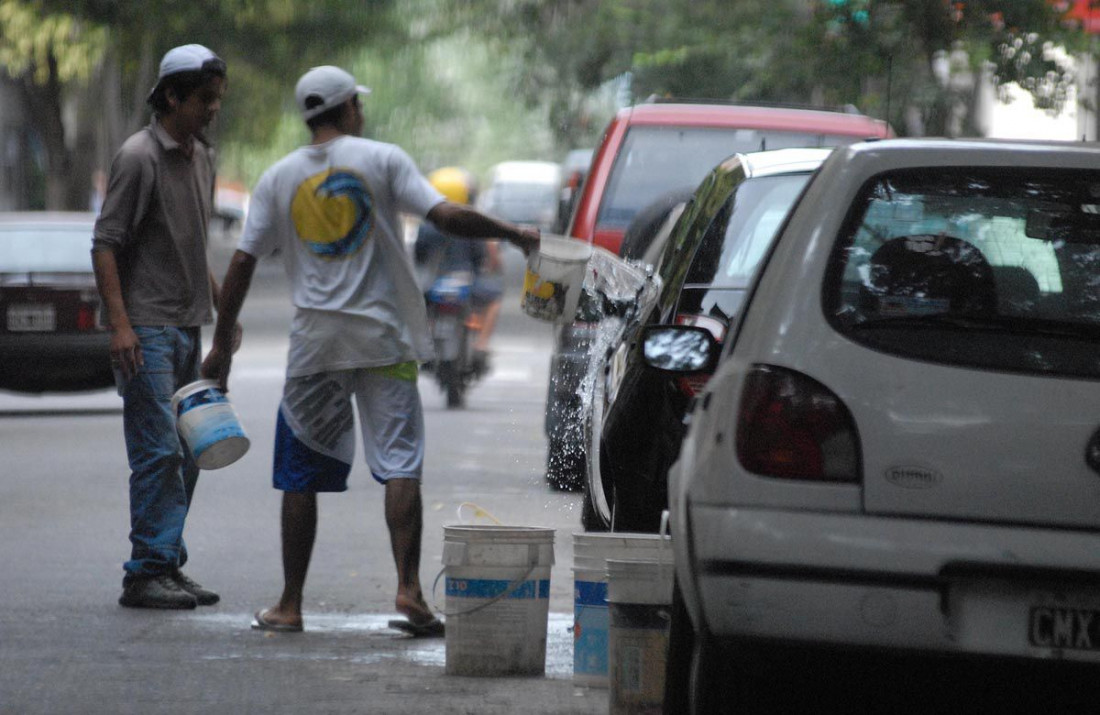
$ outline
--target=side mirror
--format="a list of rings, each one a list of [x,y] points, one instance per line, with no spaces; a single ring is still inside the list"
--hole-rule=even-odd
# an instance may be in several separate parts
[[[720,351],[718,343],[707,329],[695,326],[681,326],[655,325],[646,327],[643,333],[643,354],[646,365],[659,370],[684,375],[708,372],[712,371]]]

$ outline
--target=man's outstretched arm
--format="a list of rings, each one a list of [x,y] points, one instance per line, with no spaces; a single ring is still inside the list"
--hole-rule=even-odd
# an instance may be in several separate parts
[[[436,205],[428,212],[427,217],[435,226],[446,233],[463,238],[486,239],[505,239],[522,250],[526,254],[539,249],[540,233],[537,228],[520,226],[488,216],[466,205],[446,201]]]
[[[257,262],[256,257],[238,249],[234,254],[221,288],[212,348],[203,362],[200,372],[204,378],[217,380],[222,391],[228,391],[228,380],[236,336],[236,327],[240,311],[247,295]]]

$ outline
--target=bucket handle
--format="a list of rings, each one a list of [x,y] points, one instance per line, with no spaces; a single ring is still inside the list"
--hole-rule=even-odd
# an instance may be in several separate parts
[[[473,509],[472,521],[482,517],[487,518],[495,524],[501,526],[502,522],[485,509],[474,503],[470,502],[463,502],[458,506],[457,513],[457,517],[462,524],[471,523],[466,521],[463,516],[463,507],[469,507]]]
[[[528,544],[528,568],[520,578],[509,583],[503,591],[486,602],[467,610],[448,612],[438,607],[436,596],[439,580],[444,574],[447,567],[442,568],[433,581],[432,592],[432,599],[435,610],[442,615],[448,617],[472,614],[484,609],[493,604],[510,596],[524,584],[537,566],[539,562],[539,544]]]

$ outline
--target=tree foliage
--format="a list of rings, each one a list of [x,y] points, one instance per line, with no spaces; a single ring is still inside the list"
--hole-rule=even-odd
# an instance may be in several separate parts
[[[184,3],[167,0],[0,0],[0,62],[24,89],[33,127],[59,126],[46,137],[49,179],[54,184],[46,199],[52,207],[81,206],[93,164],[104,164],[103,154],[112,152],[127,134],[137,129],[149,114],[144,99],[155,81],[158,59],[173,46],[195,42],[209,46],[229,63],[230,88],[218,127],[221,138],[258,144],[271,140],[278,116],[289,106],[288,87],[305,70],[316,64],[341,62],[377,35],[398,36],[405,28],[391,21],[393,0],[314,0],[308,4],[283,0],[194,0]],[[61,106],[73,102],[79,125],[101,124],[107,137],[97,158],[79,154],[88,144],[63,135],[77,129],[60,124]]]
[[[217,132],[232,171],[253,179],[261,166],[302,139],[302,129],[293,107],[291,86],[304,69],[322,63],[345,64],[376,89],[366,108],[371,134],[407,146],[424,165],[461,162],[478,168],[498,159],[561,156],[567,148],[594,145],[615,106],[659,96],[858,107],[862,112],[887,118],[901,134],[977,134],[978,78],[985,75],[999,87],[1018,82],[1044,110],[1060,111],[1070,94],[1072,67],[1055,48],[1080,49],[1085,35],[1062,17],[1070,4],[1051,0],[505,0],[311,0],[190,0],[0,0],[0,65],[23,87],[33,126],[40,130],[49,155],[50,204],[79,203],[92,167],[102,166],[121,140],[146,120],[144,100],[154,80],[158,58],[170,47],[192,41],[208,45],[229,62],[230,85]]]
[[[1071,67],[1052,50],[1056,45],[1076,49],[1084,41],[1080,30],[1061,21],[1068,4],[1037,0],[740,0],[736,3],[706,0],[467,0],[460,3],[438,3],[452,10],[435,13],[447,22],[481,27],[521,47],[532,82],[525,88],[540,93],[547,84],[558,94],[563,138],[579,113],[575,96],[617,76],[629,76],[631,101],[654,95],[857,107],[888,119],[904,133],[941,133],[953,128],[972,133],[978,74],[987,73],[999,86],[1016,81],[1033,95],[1037,105],[1055,111],[1062,107],[1073,79]]]

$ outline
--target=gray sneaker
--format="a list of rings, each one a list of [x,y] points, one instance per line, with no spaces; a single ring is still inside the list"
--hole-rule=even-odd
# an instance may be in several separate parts
[[[215,605],[220,599],[219,594],[204,588],[204,587],[187,576],[177,569],[172,574],[172,579],[178,587],[195,598],[197,605],[204,606]]]
[[[118,601],[120,605],[131,608],[194,609],[197,604],[196,597],[183,590],[167,573],[153,577],[133,579],[124,588],[123,594]]]

